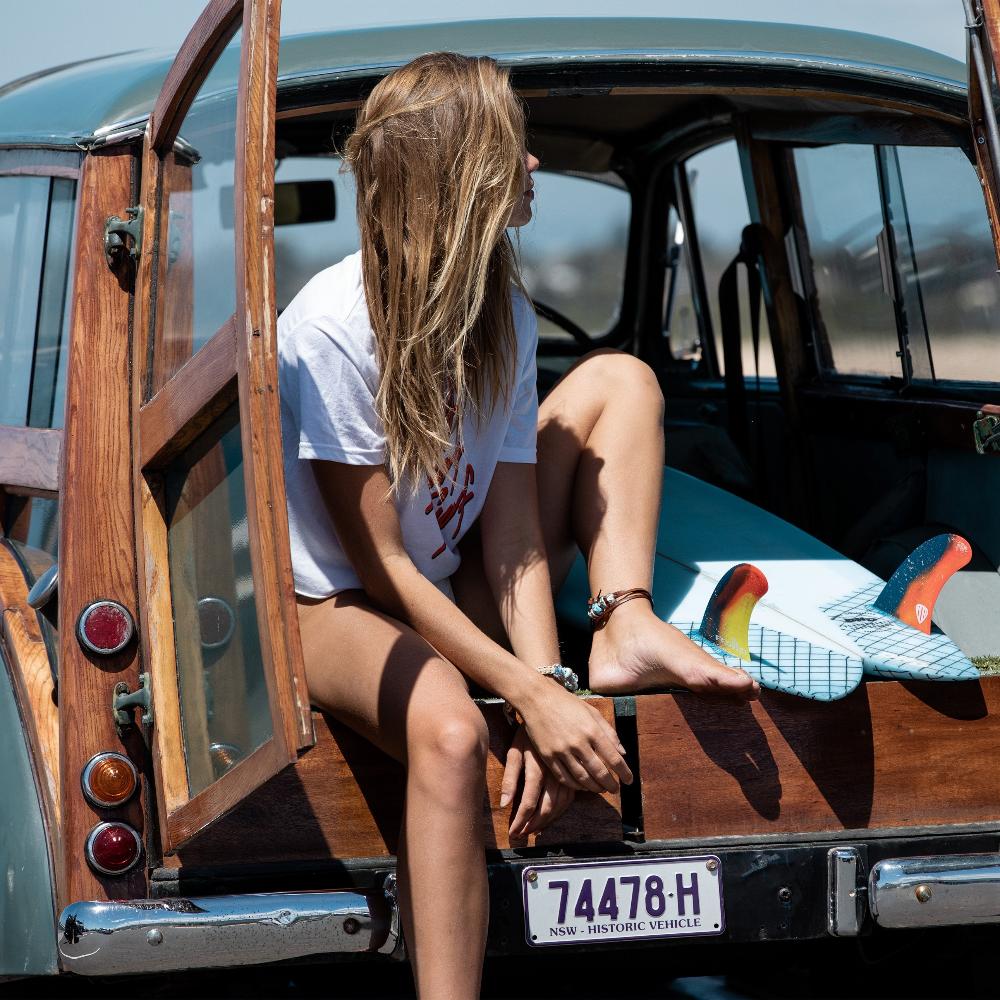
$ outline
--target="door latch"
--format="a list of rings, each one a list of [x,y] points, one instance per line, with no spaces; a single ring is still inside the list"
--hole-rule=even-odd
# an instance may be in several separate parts
[[[139,675],[139,686],[134,692],[130,692],[127,682],[122,681],[116,684],[113,693],[112,708],[115,724],[120,734],[122,730],[133,724],[132,709],[137,707],[142,709],[141,722],[143,726],[151,726],[153,719],[151,693],[149,682],[149,674],[142,671]]]
[[[140,205],[126,208],[127,221],[113,215],[107,219],[104,230],[104,251],[109,268],[114,270],[123,255],[127,254],[132,261],[137,260],[141,252],[143,232],[143,209]],[[126,238],[131,238],[131,246],[126,242]]]

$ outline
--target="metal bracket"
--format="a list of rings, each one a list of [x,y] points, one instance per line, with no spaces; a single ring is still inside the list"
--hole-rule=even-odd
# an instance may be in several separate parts
[[[113,693],[112,708],[115,724],[120,733],[123,729],[133,724],[132,709],[138,707],[142,709],[141,722],[144,726],[152,725],[153,717],[151,691],[148,673],[142,671],[139,675],[139,686],[136,691],[130,693],[128,683],[123,681],[116,684]]]
[[[975,445],[977,453],[982,455],[989,451],[1000,451],[1000,415],[988,414],[983,411],[979,411],[972,426]]]
[[[143,209],[139,205],[126,208],[128,222],[117,216],[111,216],[106,221],[104,232],[104,252],[109,268],[114,269],[120,256],[125,252],[134,261],[138,258],[141,252],[143,233]],[[131,238],[131,247],[126,242],[125,237]]]
[[[852,847],[830,848],[828,855],[828,893],[827,930],[833,936],[855,936],[859,934],[866,906],[866,892],[862,862],[858,850]]]
[[[378,949],[379,953],[398,961],[404,960],[407,956],[400,915],[398,901],[397,878],[395,873],[389,873],[384,880],[383,889],[386,904],[389,911],[389,926],[386,939]]]

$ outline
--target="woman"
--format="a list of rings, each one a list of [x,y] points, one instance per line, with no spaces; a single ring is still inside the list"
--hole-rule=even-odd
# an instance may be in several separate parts
[[[525,152],[523,110],[495,61],[441,53],[420,57],[380,81],[362,108],[345,157],[356,178],[361,251],[314,277],[284,311],[279,326],[282,415],[290,530],[306,667],[312,700],[406,765],[406,798],[398,854],[403,926],[421,996],[477,997],[487,922],[487,886],[480,826],[488,735],[466,681],[503,697],[523,720],[507,760],[501,804],[520,797],[510,826],[513,837],[538,830],[567,808],[576,789],[612,791],[632,778],[613,728],[590,706],[538,671],[559,661],[553,598],[579,545],[586,555],[594,593],[650,588],[663,461],[662,399],[651,371],[627,355],[601,351],[578,362],[538,408],[535,386],[536,320],[521,286],[507,230],[531,219],[533,156]],[[606,693],[669,685],[745,699],[757,696],[750,677],[721,666],[655,616],[644,594],[634,593],[602,614],[590,662],[590,686]]]

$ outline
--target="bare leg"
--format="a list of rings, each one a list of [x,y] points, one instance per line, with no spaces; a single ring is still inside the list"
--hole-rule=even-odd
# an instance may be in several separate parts
[[[420,997],[466,1000],[479,996],[488,914],[488,892],[481,822],[488,736],[484,719],[470,698],[462,675],[408,626],[372,608],[361,591],[349,591],[320,603],[300,601],[299,614],[309,691],[313,701],[407,766],[406,800],[400,840],[398,873],[404,930]],[[441,892],[440,872],[448,872],[447,891]]]
[[[574,560],[577,545],[585,556],[593,594],[637,587],[651,589],[664,460],[663,399],[654,375],[645,364],[622,352],[597,351],[579,361],[558,383],[540,408],[538,446],[538,483],[543,529],[554,588],[560,588]],[[721,665],[674,628],[656,617],[646,600],[636,599],[618,607],[603,628],[595,632],[589,667],[591,688],[602,693],[619,693],[663,686],[681,686],[700,693],[747,699],[756,697],[760,689],[748,674]]]

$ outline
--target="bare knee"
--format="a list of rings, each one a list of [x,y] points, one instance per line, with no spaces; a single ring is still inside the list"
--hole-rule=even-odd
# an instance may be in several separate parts
[[[463,702],[443,704],[438,714],[413,726],[409,756],[410,768],[420,772],[429,772],[435,776],[435,780],[454,786],[480,782],[484,775],[489,740],[487,727],[484,718],[470,698]]]
[[[603,397],[605,402],[617,401],[628,401],[630,407],[648,407],[662,415],[664,407],[663,395],[654,371],[649,365],[634,356],[619,350],[606,348],[593,351],[584,356],[578,364],[576,371],[586,380],[593,392]]]

